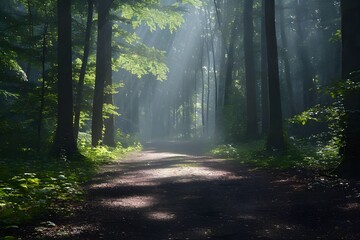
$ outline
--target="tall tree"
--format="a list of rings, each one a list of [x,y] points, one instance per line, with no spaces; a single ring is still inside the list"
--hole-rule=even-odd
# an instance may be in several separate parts
[[[85,42],[84,46],[83,53],[82,63],[80,71],[79,80],[77,87],[76,99],[74,109],[74,131],[75,139],[77,140],[79,132],[80,118],[80,114],[82,106],[83,98],[84,83],[86,70],[90,49],[90,42],[91,32],[93,20],[93,0],[87,0],[88,4],[87,22],[86,25]]]
[[[53,153],[56,155],[64,155],[70,156],[78,151],[76,142],[74,137],[73,124],[73,103],[72,80],[72,56],[71,33],[71,0],[57,0],[58,22],[58,45],[57,49],[58,53],[58,104],[57,125],[53,149]]]
[[[295,8],[296,20],[295,24],[297,36],[296,41],[297,39],[297,47],[298,53],[297,53],[299,60],[301,77],[303,85],[303,99],[304,109],[307,109],[311,107],[315,104],[316,97],[315,86],[313,81],[314,73],[313,69],[305,42],[306,36],[305,37],[304,24],[305,20],[304,19],[307,15],[307,10],[306,6],[307,0],[298,0]]]
[[[202,130],[202,134],[204,137],[206,128],[205,113],[205,87],[204,70],[203,66],[204,50],[204,46],[205,40],[202,40],[201,49],[200,61],[201,75],[201,114]]]
[[[104,52],[106,53],[106,59],[104,59],[105,69],[105,87],[106,89],[104,99],[104,103],[108,106],[113,106],[112,79],[112,53],[111,49],[112,37],[112,21],[108,20],[106,24],[104,34],[107,35],[103,37],[106,39]],[[103,143],[108,146],[115,147],[115,140],[114,133],[115,135],[114,122],[114,114],[109,112],[104,121],[105,130],[104,134]]]
[[[104,93],[106,77],[108,76],[106,62],[107,64],[107,57],[112,54],[108,52],[109,48],[108,49],[107,44],[109,33],[107,32],[112,30],[109,27],[109,18],[110,6],[112,2],[111,0],[104,1],[98,2],[98,27],[96,67],[96,73],[94,94],[93,105],[92,128],[92,146],[96,146],[102,142],[103,120],[103,115]]]
[[[345,132],[345,145],[343,149],[343,159],[340,165],[337,169],[337,172],[345,176],[360,178],[360,130],[359,126],[360,118],[360,91],[359,87],[360,81],[360,14],[359,16],[360,8],[360,0],[355,0],[351,1],[345,0],[341,0],[342,34],[342,78],[345,80],[350,80],[352,83],[357,85],[357,87],[349,89],[345,94],[344,99],[344,105],[346,113],[345,119],[346,123]]]
[[[262,114],[261,118],[261,122],[262,126],[261,129],[262,135],[264,135],[268,134],[269,126],[269,93],[268,84],[267,63],[267,55],[266,44],[265,23],[265,1],[267,0],[262,0],[262,4],[261,25],[261,114]]]
[[[280,22],[279,20],[280,26],[279,25],[280,31],[281,45],[281,50],[280,52],[282,60],[284,64],[284,75],[288,98],[288,104],[290,116],[293,116],[295,113],[295,109],[293,93],[292,81],[290,71],[290,63],[288,53],[288,42],[287,37],[285,31],[285,9],[282,3],[283,2],[279,2],[280,6]]]
[[[207,9],[208,13],[209,26],[210,38],[211,48],[213,64],[214,85],[214,99],[215,97],[214,104],[215,115],[214,124],[215,128],[217,128],[219,115],[218,106],[219,106],[218,93],[218,81],[216,67],[216,62],[215,51],[214,40],[215,42],[214,32],[212,28],[212,19],[211,17],[209,8]],[[217,138],[217,130],[215,130],[215,138]]]
[[[283,132],[281,101],[279,78],[278,60],[277,47],[276,37],[275,18],[275,7],[274,0],[265,0],[265,17],[266,23],[265,27],[266,35],[267,49],[268,71],[269,93],[269,133],[267,141],[267,149],[270,150],[274,149],[279,150],[284,150],[285,146]]]
[[[254,32],[253,17],[253,0],[248,0],[244,2],[244,45],[245,67],[246,89],[246,105],[247,107],[246,136],[248,140],[254,139],[258,137],[257,111],[256,96],[256,82],[255,75],[254,52],[254,47],[253,36]]]
[[[319,76],[320,84],[324,86],[328,85],[333,81],[341,78],[341,41],[335,41],[332,37],[335,32],[341,28],[340,13],[340,9],[337,5],[338,1],[336,0],[329,1],[317,1],[319,12],[319,27],[320,39],[322,43],[321,52],[320,51],[321,57],[318,64],[317,69],[319,69]]]
[[[39,153],[41,151],[42,141],[42,136],[43,120],[44,116],[45,100],[45,91],[46,77],[47,79],[46,72],[46,62],[47,42],[47,36],[48,26],[49,25],[45,24],[43,32],[42,47],[41,67],[42,71],[42,81],[41,85],[40,102],[39,114],[38,127],[38,149]],[[28,64],[28,69],[30,69],[32,64]]]
[[[225,110],[227,106],[231,105],[230,96],[231,98],[233,87],[233,73],[235,56],[236,40],[238,35],[237,32],[238,27],[240,20],[238,15],[238,11],[236,11],[237,14],[232,24],[231,32],[229,41],[229,50],[227,55],[226,68],[225,78],[224,95],[224,101],[223,105]]]

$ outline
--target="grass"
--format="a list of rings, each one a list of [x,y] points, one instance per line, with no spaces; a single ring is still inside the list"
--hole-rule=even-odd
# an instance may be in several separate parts
[[[82,141],[79,146],[81,152],[86,158],[69,160],[65,159],[50,159],[28,158],[16,158],[0,159],[0,236],[2,231],[7,233],[7,229],[15,229],[25,223],[35,220],[50,211],[61,212],[67,209],[67,205],[75,201],[82,201],[84,196],[80,185],[89,180],[94,175],[99,166],[118,158],[125,153],[139,149],[141,145],[136,145],[132,147],[124,148],[120,147],[116,148],[108,148],[103,146],[96,148],[91,148],[86,142]],[[12,236],[7,236],[9,240]]]
[[[265,151],[265,140],[236,145],[226,144],[217,146],[211,150],[211,153],[216,156],[230,159],[234,159],[242,163],[252,165],[256,167],[265,168],[287,169],[292,168],[307,168],[323,170],[327,170],[335,168],[339,164],[338,149],[334,147],[325,144],[321,142],[317,142],[311,145],[304,141],[296,140],[291,140],[286,151],[281,153],[275,152],[269,152]]]

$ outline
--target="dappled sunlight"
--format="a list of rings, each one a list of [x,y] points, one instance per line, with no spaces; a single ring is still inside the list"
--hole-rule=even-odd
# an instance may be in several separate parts
[[[175,214],[170,212],[161,211],[157,211],[155,212],[149,212],[147,216],[148,216],[149,219],[154,220],[166,221],[167,220],[172,220],[176,218]]]
[[[178,164],[167,168],[163,168],[143,170],[136,171],[124,174],[119,178],[115,178],[104,183],[94,184],[91,187],[91,189],[96,189],[107,188],[117,186],[142,186],[146,187],[157,186],[163,183],[162,181],[169,179],[174,183],[189,183],[193,181],[217,180],[236,180],[243,179],[243,176],[238,176],[231,172],[227,171],[219,170],[215,170],[211,168],[207,167],[202,167],[191,164]]]
[[[160,183],[148,178],[145,176],[139,176],[138,172],[135,172],[135,173],[123,175],[121,178],[115,178],[104,183],[94,184],[91,187],[91,189],[99,189],[110,188],[116,186],[137,186],[141,187],[142,186],[146,187],[155,186],[159,185]]]
[[[143,208],[150,207],[156,204],[157,200],[155,197],[151,196],[130,196],[132,197],[118,198],[107,199],[103,201],[102,200],[102,205],[113,208]]]
[[[157,159],[155,160],[164,159],[173,158],[174,160],[177,159],[177,160],[186,158],[190,158],[191,156],[184,154],[175,153],[171,152],[166,152],[148,151],[144,151],[143,154],[140,155],[139,158],[135,159],[138,161],[151,160]]]
[[[316,224],[318,217],[326,218],[330,209],[315,199],[307,199],[308,191],[303,191],[305,184],[299,177],[288,173],[271,176],[259,170],[250,170],[232,162],[214,158],[167,152],[155,151],[150,152],[144,151],[131,155],[126,159],[107,166],[101,174],[106,180],[102,183],[96,181],[90,186],[90,195],[94,196],[94,200],[87,211],[94,213],[94,220],[103,224],[99,226],[91,226],[105,239],[247,239],[290,239],[285,237],[301,234],[307,231],[308,225]],[[86,239],[87,234],[94,234],[77,223],[64,235],[66,239]],[[354,201],[350,201],[346,204],[340,205],[337,213],[357,212],[360,206]],[[107,231],[120,227],[122,232]]]
[[[227,171],[217,170],[212,169],[207,167],[184,167],[178,166],[176,167],[167,168],[159,169],[144,170],[138,172],[138,176],[145,177],[149,179],[157,180],[171,178],[175,178],[175,182],[188,182],[198,180],[203,180],[226,179],[241,179],[241,176],[237,176],[232,173]]]
[[[59,225],[51,227],[38,227],[34,230],[43,237],[54,239],[63,239],[64,237],[69,238],[75,238],[80,235],[84,233],[94,232],[98,230],[98,226],[91,224],[73,225],[75,224],[68,224],[66,225]]]
[[[123,167],[128,169],[127,171],[115,173],[121,177],[107,180],[107,182],[93,184],[90,188],[93,189],[102,189],[114,187],[128,186],[147,187],[159,186],[167,181],[171,181],[173,183],[189,183],[195,181],[224,180],[235,180],[244,179],[244,176],[240,176],[231,171],[218,169],[214,169],[213,165],[223,161],[222,159],[216,159],[206,158],[203,156],[194,156],[183,154],[177,154],[169,152],[156,152],[150,153],[147,151],[143,151],[136,158],[135,162],[132,157],[121,163]],[[107,166],[107,171],[111,174],[113,166]],[[128,165],[132,165],[134,167],[129,167]],[[138,166],[133,165],[131,164],[138,164]]]

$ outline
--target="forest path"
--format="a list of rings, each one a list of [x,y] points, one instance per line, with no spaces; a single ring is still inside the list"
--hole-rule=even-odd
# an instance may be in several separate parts
[[[303,173],[278,172],[274,173],[262,170],[255,170],[235,162],[203,156],[203,144],[169,142],[148,144],[143,151],[131,154],[126,159],[104,166],[101,171],[87,187],[87,201],[76,216],[56,221],[57,226],[44,231],[41,239],[120,239],[133,240],[222,239],[360,239],[359,233],[356,229],[360,224],[360,206],[352,198],[345,198],[346,193],[340,189],[320,186],[313,190],[308,189],[308,182]]]

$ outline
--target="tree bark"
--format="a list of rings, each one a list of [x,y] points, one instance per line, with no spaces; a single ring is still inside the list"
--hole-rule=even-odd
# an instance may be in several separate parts
[[[93,0],[88,0],[88,9],[87,20],[85,38],[85,42],[84,46],[82,63],[80,72],[79,81],[77,87],[76,100],[74,110],[74,135],[76,140],[78,139],[80,120],[80,114],[82,107],[83,96],[84,84],[85,75],[87,66],[90,49],[90,43],[91,31],[93,20]]]
[[[269,92],[269,115],[270,119],[269,134],[267,141],[267,150],[284,150],[285,148],[283,133],[282,115],[281,104],[280,88],[279,79],[278,60],[277,47],[276,37],[275,20],[275,7],[274,0],[265,0],[265,10],[266,30],[268,70]]]
[[[232,27],[230,39],[228,57],[227,55],[226,74],[225,78],[224,95],[224,108],[225,108],[231,104],[230,98],[232,94],[233,82],[233,77],[234,59],[235,45],[235,41],[237,36],[236,29],[237,31],[237,26],[239,23],[239,18],[240,17],[236,16]]]
[[[47,42],[47,35],[48,27],[45,23],[44,28],[42,43],[42,55],[41,59],[42,71],[42,81],[41,85],[40,102],[39,114],[38,127],[38,152],[41,152],[42,142],[42,129],[44,113],[45,101],[45,93],[46,77],[47,79],[46,72],[46,65],[45,67],[46,62]]]
[[[207,136],[209,136],[209,130],[210,132],[209,125],[210,105],[210,94],[211,90],[210,79],[210,69],[211,65],[210,54],[210,49],[208,36],[206,33],[205,42],[206,40],[207,62],[207,88],[206,113],[206,120],[207,132]],[[208,26],[206,26],[207,34],[209,30]],[[207,22],[207,18],[204,20]],[[207,25],[209,24],[205,24]]]
[[[98,34],[97,47],[96,70],[95,84],[93,104],[92,129],[92,146],[97,146],[102,143],[103,119],[104,90],[107,71],[106,66],[107,56],[109,55],[107,45],[107,39],[109,27],[107,27],[109,19],[109,13],[111,1],[107,0],[98,4]]]
[[[314,75],[312,67],[308,53],[305,44],[305,37],[303,28],[302,17],[306,15],[306,10],[304,5],[306,1],[302,1],[301,4],[299,0],[296,7],[296,21],[295,23],[297,35],[297,41],[298,55],[300,67],[301,75],[303,86],[303,99],[304,109],[307,109],[315,105],[315,95],[316,91],[315,86],[313,82],[313,75]]]
[[[285,32],[285,23],[284,8],[281,2],[280,1],[280,6],[281,10],[280,15],[280,33],[281,43],[282,47],[280,52],[281,54],[282,59],[284,63],[284,74],[287,92],[288,98],[289,113],[291,117],[292,116],[295,115],[295,109],[293,93],[292,81],[290,71],[290,65],[288,53],[288,45],[287,38]]]
[[[244,2],[244,38],[244,45],[245,67],[246,89],[247,120],[246,122],[246,136],[248,140],[252,140],[258,138],[257,110],[256,97],[256,86],[254,56],[253,36],[254,32],[253,17],[253,0],[248,0]]]
[[[105,69],[105,87],[109,92],[105,92],[104,101],[105,104],[113,105],[112,82],[112,52],[111,48],[112,38],[112,22],[107,20],[105,33],[106,45],[105,51],[106,55],[106,59],[104,59]],[[114,115],[110,114],[104,121],[105,130],[104,133],[103,143],[108,146],[112,147],[116,147],[115,138],[115,130],[114,126],[115,122]],[[138,109],[134,109],[135,112]]]
[[[356,0],[350,1],[346,0],[342,0],[341,3],[342,29],[342,77],[344,80],[348,79],[352,82],[359,84],[360,82],[360,58],[360,0]],[[346,113],[345,120],[346,124],[345,131],[345,145],[342,150],[343,152],[343,158],[341,163],[335,171],[342,176],[360,179],[360,130],[359,126],[360,118],[360,89],[351,89],[344,95],[344,105]]]
[[[209,9],[207,9],[208,13],[209,24],[209,28],[211,39],[211,48],[213,64],[214,85],[214,103],[215,117],[214,121],[215,133],[215,138],[217,138],[217,127],[218,123],[219,113],[218,108],[219,110],[218,91],[218,81],[216,69],[216,63],[215,52],[214,41],[215,41],[214,37],[214,33],[212,28],[212,24],[211,20],[210,13]]]
[[[58,22],[58,94],[58,104],[57,125],[53,149],[53,153],[54,155],[63,157],[70,156],[78,152],[73,129],[73,103],[72,80],[72,56],[71,33],[71,0],[57,0]]]
[[[201,46],[200,62],[201,74],[201,111],[202,129],[202,134],[204,137],[205,133],[205,128],[206,130],[205,121],[205,85],[204,72],[203,65],[204,45],[204,41],[203,39]]]
[[[262,122],[262,127],[261,129],[262,135],[267,135],[269,130],[269,91],[268,82],[267,61],[266,39],[265,28],[265,1],[267,0],[262,0],[262,12],[261,33],[261,107],[262,113],[261,111],[262,116],[261,117],[262,119],[261,124]]]
[[[225,46],[226,48],[226,43],[222,42],[219,43],[219,47],[220,53],[219,52],[220,59],[219,74],[218,83],[217,112],[216,125],[215,131],[216,139],[221,142],[224,138],[224,103],[225,87],[226,71],[224,71],[224,69],[226,70],[226,51]]]

